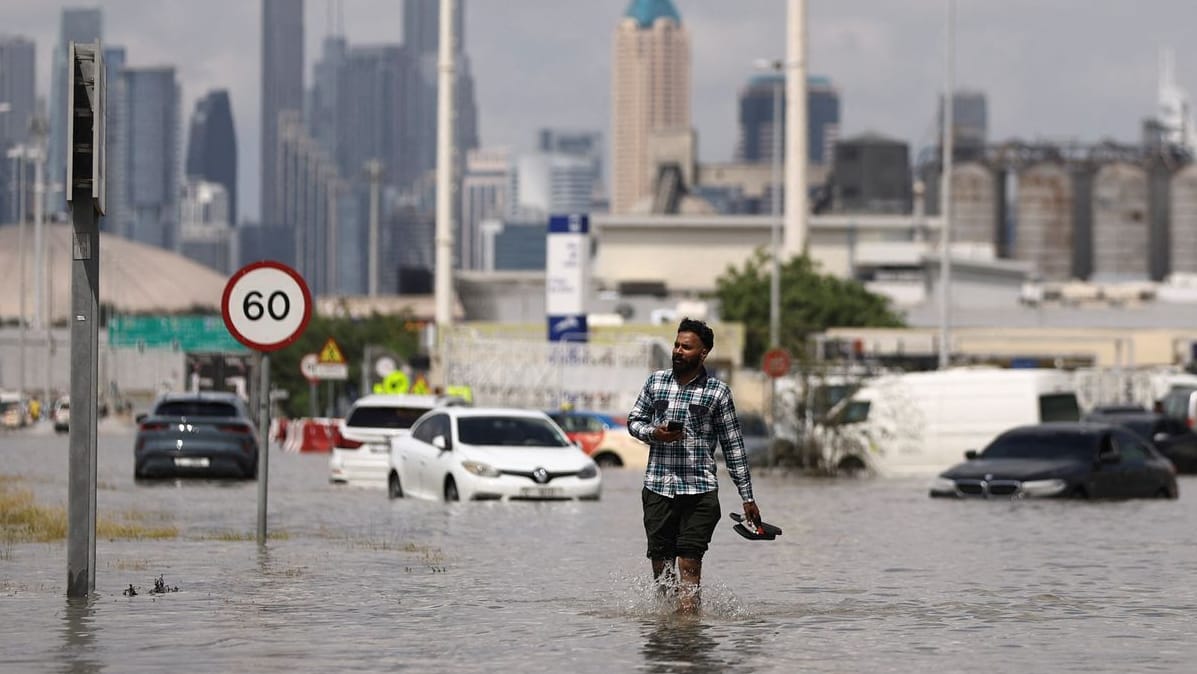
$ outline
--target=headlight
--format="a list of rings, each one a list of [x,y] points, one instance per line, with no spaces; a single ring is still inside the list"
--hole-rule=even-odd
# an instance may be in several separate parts
[[[481,462],[467,460],[462,462],[462,467],[468,472],[477,476],[494,478],[500,476],[500,472],[496,469],[489,465]]]
[[[577,478],[581,479],[592,479],[596,477],[598,473],[597,464],[591,463],[578,472]]]
[[[1058,479],[1042,480],[1024,481],[1022,484],[1021,495],[1032,497],[1039,496],[1052,496],[1057,495],[1065,491],[1068,485],[1064,480]]]
[[[956,484],[954,480],[937,476],[930,485],[930,491],[935,494],[948,494],[955,495],[957,492]]]

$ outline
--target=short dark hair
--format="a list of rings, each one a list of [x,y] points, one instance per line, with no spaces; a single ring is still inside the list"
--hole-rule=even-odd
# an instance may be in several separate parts
[[[677,332],[691,332],[697,335],[707,351],[712,351],[714,344],[714,332],[705,322],[687,317],[681,320]]]

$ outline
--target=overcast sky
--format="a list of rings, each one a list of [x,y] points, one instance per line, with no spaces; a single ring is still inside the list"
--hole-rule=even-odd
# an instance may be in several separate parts
[[[1191,39],[1197,5],[1188,0],[958,0],[956,85],[985,91],[988,97],[991,140],[1023,139],[1136,140],[1142,118],[1155,113],[1159,48],[1174,47],[1180,84],[1197,93],[1197,45]],[[609,141],[610,61],[613,29],[630,0],[467,0],[466,45],[476,79],[482,145],[530,149],[538,127],[554,126],[602,130]],[[944,85],[945,0],[809,0],[809,72],[829,76],[840,90],[843,131],[848,135],[872,130],[910,142],[914,152],[932,142],[937,98]],[[127,47],[130,66],[175,64],[183,91],[182,126],[185,134],[195,99],[214,88],[230,89],[238,136],[241,216],[256,219],[258,207],[260,4],[257,0],[106,0],[95,4],[104,8],[104,42]],[[730,160],[736,139],[736,96],[757,58],[784,56],[785,0],[674,0],[691,35],[693,54],[693,117],[702,161]],[[90,4],[52,0],[4,0],[0,5],[0,31],[26,36],[38,42],[39,96],[48,91],[50,50],[57,39],[61,7]],[[398,42],[401,38],[400,0],[343,0],[345,33],[351,43]],[[328,29],[328,0],[306,0],[306,59],[310,66]]]

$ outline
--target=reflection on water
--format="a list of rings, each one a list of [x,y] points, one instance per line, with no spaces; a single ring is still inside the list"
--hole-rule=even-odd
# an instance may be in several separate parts
[[[100,435],[98,513],[176,527],[174,540],[99,540],[96,555],[96,596],[85,601],[65,599],[65,543],[12,544],[0,552],[0,671],[281,671],[304,674],[334,671],[569,672],[844,672],[954,670],[978,662],[995,674],[1029,671],[1190,671],[1197,655],[1191,624],[1197,601],[1197,479],[1182,479],[1180,499],[1118,503],[956,502],[929,499],[924,481],[812,481],[777,475],[757,475],[755,490],[768,519],[786,530],[786,536],[770,543],[742,540],[724,521],[704,558],[701,614],[682,617],[658,597],[644,553],[639,473],[605,471],[603,500],[595,503],[444,503],[387,498],[385,492],[328,485],[326,455],[277,454],[271,458],[269,529],[273,537],[261,548],[255,543],[257,490],[255,482],[189,481],[134,484],[130,436]],[[0,470],[48,506],[61,503],[66,492],[66,438],[0,435]],[[726,478],[720,495],[727,512],[740,506]],[[150,595],[156,578],[179,591]]]
[[[95,618],[95,598],[66,598],[63,614],[61,661],[63,666],[61,671],[73,674],[88,674],[102,671],[105,666],[99,658],[95,646],[98,623]]]
[[[727,671],[732,663],[716,654],[717,642],[709,633],[710,627],[704,624],[700,616],[689,616],[671,615],[645,621],[642,653],[649,672],[664,674],[682,671],[703,673]]]

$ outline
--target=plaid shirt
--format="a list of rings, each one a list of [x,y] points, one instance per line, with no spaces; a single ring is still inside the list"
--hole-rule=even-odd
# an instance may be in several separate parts
[[[659,370],[649,376],[628,416],[628,429],[631,434],[649,445],[650,450],[644,485],[651,491],[671,498],[676,494],[700,494],[718,489],[715,456],[716,440],[722,446],[727,469],[744,502],[753,500],[750,474],[740,426],[729,387],[723,382],[709,376],[704,367],[695,379],[683,387],[679,387],[671,370]],[[667,443],[654,440],[652,435],[656,427],[671,419],[684,421],[684,437],[679,441]]]

